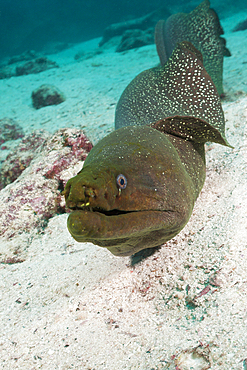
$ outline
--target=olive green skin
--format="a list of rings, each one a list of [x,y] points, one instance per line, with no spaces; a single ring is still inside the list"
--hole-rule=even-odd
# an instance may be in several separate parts
[[[190,218],[196,198],[197,198],[205,180],[205,164],[204,145],[208,140],[230,147],[225,137],[225,126],[224,115],[217,90],[203,65],[201,53],[189,42],[183,42],[178,44],[164,67],[147,70],[138,75],[126,88],[122,94],[116,107],[115,124],[117,130],[102,139],[91,151],[85,161],[84,166],[78,175],[68,181],[64,191],[67,206],[74,211],[68,216],[68,228],[72,236],[79,242],[90,242],[108,249],[115,255],[120,256],[132,255],[143,249],[156,247],[171,239],[183,228]],[[121,173],[127,180],[127,187],[122,189],[117,183],[117,178]]]
[[[203,184],[205,177],[205,165],[203,144],[198,147],[191,142],[165,134],[147,126],[131,126],[118,129],[101,140],[91,151],[85,161],[83,169],[73,178],[68,181],[65,190],[66,205],[74,210],[68,217],[68,230],[77,242],[91,242],[99,246],[108,248],[114,255],[121,256],[131,255],[143,249],[158,246],[172,238],[183,228],[190,218],[194,204]],[[117,184],[116,179],[119,174],[123,174],[127,180],[127,185],[125,189],[120,189]]]

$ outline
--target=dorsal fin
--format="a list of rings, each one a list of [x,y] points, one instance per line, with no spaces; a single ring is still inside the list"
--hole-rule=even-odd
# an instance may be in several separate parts
[[[210,130],[213,132],[217,131],[223,140],[216,139],[216,142],[229,146],[225,138],[224,130],[225,126],[224,116],[219,95],[210,77],[203,66],[201,53],[189,42],[182,42],[177,45],[166,65],[161,68],[154,68],[143,72],[136,77],[127,87],[124,91],[119,101],[116,109],[115,126],[118,128],[129,125],[149,125],[158,121],[178,116],[181,117],[193,117],[200,120],[204,126],[206,121],[208,134],[205,136],[208,141],[215,141],[215,134],[210,135]]]

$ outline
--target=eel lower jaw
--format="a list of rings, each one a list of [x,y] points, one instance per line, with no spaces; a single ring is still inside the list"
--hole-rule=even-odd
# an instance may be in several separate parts
[[[107,211],[99,207],[89,207],[87,210],[85,207],[82,209],[74,208],[70,214],[67,221],[68,229],[71,234],[76,241],[81,242],[85,242],[89,241],[98,244],[95,240],[104,240],[108,239],[117,238],[118,233],[119,229],[125,230],[125,224],[130,225],[129,219],[136,218],[139,211],[123,211],[116,209],[111,210]]]
[[[132,211],[127,212],[118,210],[103,211],[95,207],[92,211],[76,209],[70,213],[67,222],[68,229],[73,238],[78,242],[90,242],[101,247],[108,248],[115,256],[124,256],[131,255],[145,248],[152,248],[165,242],[170,239],[178,233],[184,225],[184,221],[182,218],[178,224],[177,220],[178,216],[177,212],[156,210]]]

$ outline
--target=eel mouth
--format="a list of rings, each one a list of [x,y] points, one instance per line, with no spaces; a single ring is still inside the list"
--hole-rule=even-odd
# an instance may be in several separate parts
[[[74,207],[69,207],[70,210],[75,211],[86,212],[84,211],[91,212],[96,212],[102,214],[106,216],[116,216],[130,213],[134,212],[138,212],[136,211],[125,211],[117,209],[107,210],[104,209],[100,207],[94,207],[83,205],[77,205]]]

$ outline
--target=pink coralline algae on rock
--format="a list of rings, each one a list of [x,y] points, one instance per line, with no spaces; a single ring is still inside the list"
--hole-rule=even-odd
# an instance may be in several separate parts
[[[29,165],[14,182],[10,184],[0,191],[0,236],[10,238],[18,234],[27,233],[36,230],[41,230],[46,224],[48,219],[54,215],[65,212],[65,202],[61,193],[68,179],[75,175],[82,167],[84,160],[91,149],[92,145],[81,130],[73,129],[60,129],[52,136],[45,140],[41,148],[35,151],[35,154]]]
[[[31,96],[32,98],[32,102],[35,109],[39,109],[43,107],[52,105],[56,105],[60,104],[65,101],[65,97],[61,91],[59,89],[52,85],[41,85],[40,87],[33,91]]]
[[[20,125],[12,119],[10,118],[5,117],[5,118],[0,119],[0,144],[2,144],[7,141],[11,140],[15,140],[23,137],[24,135],[23,131]]]
[[[38,148],[39,150],[46,139],[47,140],[49,136],[46,132],[42,131],[38,131],[30,134],[24,137],[17,147],[9,154],[3,163],[0,172],[0,190],[17,179],[20,175],[29,165],[31,161],[34,157]]]

